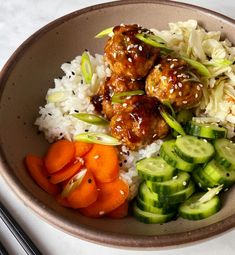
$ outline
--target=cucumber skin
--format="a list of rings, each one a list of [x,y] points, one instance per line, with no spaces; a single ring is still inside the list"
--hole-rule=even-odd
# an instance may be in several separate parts
[[[214,139],[225,138],[227,134],[227,130],[226,129],[222,130],[208,130],[211,129],[205,126],[207,125],[203,126],[197,125],[197,123],[189,122],[188,122],[187,121],[185,129],[187,134],[194,136],[203,138]]]
[[[221,169],[219,165],[217,167],[215,159],[211,161],[200,171],[204,174],[204,178],[205,177],[210,180],[210,181],[215,183],[215,186],[218,186],[222,184],[224,185],[224,188],[228,188],[232,186],[235,182],[235,176],[234,179],[227,177],[229,178],[223,178],[222,174],[220,179],[213,179],[213,174],[211,173],[218,171],[224,172],[224,176],[226,173],[224,170],[228,170],[226,169]],[[230,172],[231,175],[234,172]],[[213,168],[213,167],[215,167],[214,171]],[[216,175],[219,176],[219,174]],[[213,164],[214,162],[214,166]]]
[[[195,191],[195,186],[193,182],[191,180],[189,184],[187,188],[186,186],[186,189],[190,188],[191,189],[189,193],[190,194],[182,194],[178,196],[177,197],[177,193],[176,193],[169,196],[164,195],[160,196],[159,197],[159,201],[163,203],[171,205],[178,204],[183,202],[191,196]],[[183,191],[179,191],[178,193],[181,192]]]
[[[201,168],[199,168],[194,170],[192,176],[193,174],[193,179],[195,183],[196,183],[198,187],[206,191],[208,191],[208,188],[212,188],[217,185],[215,185],[212,183],[206,178],[202,178],[202,176],[200,172],[201,170]]]
[[[186,161],[184,162],[187,163],[183,166],[175,160],[173,159],[169,156],[168,155],[163,148],[163,146],[161,146],[160,151],[160,155],[167,163],[173,167],[174,167],[183,171],[190,172],[192,172],[195,167],[195,165]]]
[[[163,207],[164,205],[164,203],[160,202],[159,199],[154,199],[149,196],[147,195],[149,194],[144,194],[143,187],[144,183],[142,183],[139,187],[138,195],[141,199],[144,202],[154,207]],[[151,191],[150,191],[146,184],[145,184],[149,191],[149,192],[153,192]]]
[[[218,196],[215,196],[217,197],[213,197],[217,199],[217,203],[216,207],[212,208],[214,209],[209,212],[211,213],[200,213],[192,214],[194,213],[189,214],[184,212],[183,210],[182,212],[182,208],[183,204],[180,206],[178,212],[180,217],[185,218],[183,219],[194,220],[201,220],[209,217],[217,213],[221,208],[221,204],[220,200]]]
[[[159,214],[163,214],[174,213],[177,211],[177,208],[173,206],[171,207],[163,206],[161,207],[157,207],[153,206],[150,204],[145,203],[141,198],[137,196],[136,201],[137,206],[142,210],[148,212]]]
[[[146,212],[141,210],[136,204],[137,203],[134,203],[133,210],[133,214],[137,219],[138,220],[144,223],[149,224],[160,224],[165,223],[169,221],[174,217],[175,213],[163,214],[153,214],[152,212],[152,217],[147,217],[144,215]],[[147,214],[149,214],[148,211]]]
[[[190,180],[190,176],[189,174],[185,172],[186,173],[181,173],[188,176],[187,177],[183,182],[178,185],[172,186],[168,184],[169,185],[164,185],[164,182],[153,182],[147,181],[146,184],[152,192],[159,194],[159,196],[170,195],[181,190],[185,189],[188,185]],[[183,183],[185,180],[186,184],[187,185],[183,185]],[[176,178],[175,182],[177,182],[177,180]],[[167,182],[171,182],[171,181],[166,181]],[[174,181],[175,180],[172,180],[173,183]]]

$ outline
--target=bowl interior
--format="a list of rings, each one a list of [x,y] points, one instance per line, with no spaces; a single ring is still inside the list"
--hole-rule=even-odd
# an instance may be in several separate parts
[[[23,162],[24,157],[27,153],[44,154],[48,145],[43,136],[38,134],[34,122],[38,115],[39,106],[44,105],[44,98],[49,87],[53,87],[53,78],[63,75],[60,69],[61,64],[74,58],[86,49],[93,53],[103,53],[103,47],[106,39],[94,39],[95,34],[105,28],[122,23],[137,23],[149,28],[168,29],[168,22],[184,21],[191,19],[195,19],[208,30],[215,31],[220,31],[233,42],[235,42],[235,26],[232,21],[212,13],[179,4],[150,1],[143,3],[139,1],[126,1],[121,3],[106,4],[102,7],[90,8],[76,12],[54,22],[31,37],[13,56],[7,64],[2,72],[0,92],[0,139],[2,158],[1,171],[5,179],[26,204],[50,222],[71,233],[94,241],[110,243],[117,245],[144,246],[143,240],[151,240],[150,246],[155,246],[175,244],[202,238],[203,231],[197,233],[197,238],[190,237],[190,233],[194,233],[195,230],[211,226],[211,234],[216,232],[212,224],[220,222],[235,214],[235,188],[224,194],[223,209],[214,216],[205,220],[193,222],[181,219],[162,225],[145,225],[130,217],[120,220],[102,219],[96,220],[83,217],[76,211],[60,207],[51,196],[42,191],[31,179],[26,171]],[[161,243],[156,239],[150,238],[157,235],[161,236],[166,241]],[[168,235],[173,235],[174,239],[170,240]],[[184,233],[184,238],[180,237],[179,233]],[[121,240],[121,236],[126,238]]]

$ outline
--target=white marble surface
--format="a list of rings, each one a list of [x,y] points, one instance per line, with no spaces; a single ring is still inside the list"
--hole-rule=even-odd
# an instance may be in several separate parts
[[[117,249],[94,244],[80,240],[65,233],[57,229],[45,222],[24,205],[9,188],[0,176],[0,198],[13,214],[16,219],[32,238],[44,254],[51,255],[68,255],[72,254],[87,255],[93,254],[98,255],[100,254],[105,255],[141,255],[150,254],[169,255],[181,255],[185,254],[190,255],[198,254],[217,255],[225,254],[226,255],[231,255],[235,254],[235,230],[231,230],[210,240],[182,248],[159,251],[130,251]],[[16,48],[29,36],[39,28],[56,18],[73,11],[87,6],[108,1],[103,0],[37,0],[0,0],[0,70],[4,64]],[[208,8],[224,14],[235,19],[235,1],[231,0],[184,0],[183,2],[190,3]],[[25,253],[0,220],[0,239],[4,244],[12,255],[16,254],[20,255]]]

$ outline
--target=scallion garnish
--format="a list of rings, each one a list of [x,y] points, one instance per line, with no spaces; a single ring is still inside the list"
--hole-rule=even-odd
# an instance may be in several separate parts
[[[126,99],[129,99],[127,98],[133,96],[138,95],[142,95],[146,93],[142,90],[133,90],[135,91],[130,91],[118,93],[114,94],[111,99],[112,103],[124,103]]]
[[[187,62],[190,66],[196,70],[197,70],[197,72],[201,75],[209,78],[210,76],[211,78],[211,75],[209,71],[206,67],[206,66],[199,62],[195,60],[193,60],[184,56],[181,56],[181,58]]]
[[[182,127],[180,123],[176,121],[176,119],[171,116],[163,107],[160,107],[160,113],[161,115],[169,126],[177,132],[182,135],[185,136],[186,134]]]
[[[61,195],[63,198],[66,197],[80,185],[87,171],[87,169],[84,169],[82,170],[70,179],[69,182],[68,182],[63,190]]]
[[[98,33],[95,37],[96,38],[102,38],[112,33],[113,31],[113,27],[108,27],[110,28],[107,28]]]
[[[92,67],[89,55],[86,51],[82,54],[81,64],[81,68],[82,74],[85,80],[86,84],[90,84],[92,79],[93,72],[92,71]]]
[[[77,114],[72,114],[72,116],[80,120],[91,124],[96,125],[104,126],[109,124],[109,122],[107,120],[100,116],[94,114],[82,113],[75,113]]]
[[[140,33],[135,35],[136,37],[137,38],[143,42],[154,47],[159,48],[166,51],[171,52],[172,50],[166,46],[166,42],[161,38],[158,36],[151,34],[146,34]]]
[[[89,133],[85,133],[79,134],[74,137],[75,141],[80,141],[84,142],[100,144],[107,145],[119,145],[122,143],[115,138],[111,136],[101,133],[97,133],[87,132]]]

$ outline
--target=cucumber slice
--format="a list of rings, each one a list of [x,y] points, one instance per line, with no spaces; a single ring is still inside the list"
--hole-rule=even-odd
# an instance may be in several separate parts
[[[177,170],[173,168],[173,167],[169,165],[160,157],[156,157],[154,158],[146,158],[139,161],[136,165],[136,166],[139,176],[141,176],[143,179],[153,181],[163,181],[170,180],[176,172]]]
[[[170,204],[168,205],[177,204],[183,202],[187,199],[193,194],[195,190],[195,186],[193,182],[191,180],[189,184],[185,189],[184,189],[168,196],[169,195],[164,195],[160,196],[160,194],[158,194],[159,198],[159,201],[163,203]]]
[[[209,124],[205,124],[199,123],[192,121],[191,121],[186,124],[186,133],[190,134],[188,135],[198,136],[198,137],[214,139],[222,138],[226,137],[227,133],[227,129],[222,127],[219,127],[215,125]]]
[[[139,198],[144,202],[149,205],[153,206],[154,207],[162,207],[163,205],[163,203],[159,201],[158,195],[157,193],[153,193],[147,186],[145,182],[143,182],[139,187],[138,194]]]
[[[192,163],[204,163],[208,161],[213,155],[214,153],[214,149],[212,145],[204,140],[199,139],[193,136],[184,136],[176,139],[175,147],[175,151],[178,155],[179,156],[186,161]]]
[[[161,207],[156,207],[146,203],[138,196],[136,200],[136,203],[139,208],[144,211],[158,214],[164,214],[176,212],[177,208],[176,210],[177,207],[172,206],[172,207],[167,206]]]
[[[208,179],[207,175],[206,177],[202,171],[203,169],[201,168],[197,168],[199,169],[195,169],[192,174],[193,175],[193,179],[196,184],[202,189],[206,191],[209,189],[207,188],[212,188],[216,186],[216,185],[213,181],[212,183],[209,177]]]
[[[159,223],[164,223],[171,220],[175,213],[162,214],[158,214],[144,211],[139,208],[136,203],[134,203],[133,212],[134,216],[140,221],[144,223],[151,224],[155,223],[161,224]]]
[[[163,143],[160,149],[160,156],[170,165],[178,169],[185,171],[190,172],[194,169],[195,165],[186,161],[185,161],[180,157],[177,155],[174,149],[175,145],[175,140],[168,140]]]
[[[219,139],[214,142],[214,145],[216,153],[215,157],[218,162],[226,168],[230,170],[235,170],[235,143],[231,143],[233,142],[227,139]]]
[[[150,190],[157,193],[161,196],[166,195],[170,195],[174,193],[184,189],[188,186],[190,179],[190,175],[186,172],[180,172],[182,171],[178,172],[176,176],[174,176],[171,180],[162,182],[156,182],[146,181],[146,183]]]
[[[199,220],[207,218],[218,212],[220,210],[221,206],[220,200],[218,196],[215,196],[211,199],[210,200],[203,203],[198,203],[199,199],[206,193],[198,193],[196,194],[195,194],[183,203],[179,208],[179,215],[183,218],[191,220]]]
[[[226,170],[223,166],[219,165],[215,160],[213,160],[209,162],[201,171],[210,181],[216,185],[220,185],[223,184],[225,188],[226,187],[229,187],[235,183],[235,171],[230,171]]]

